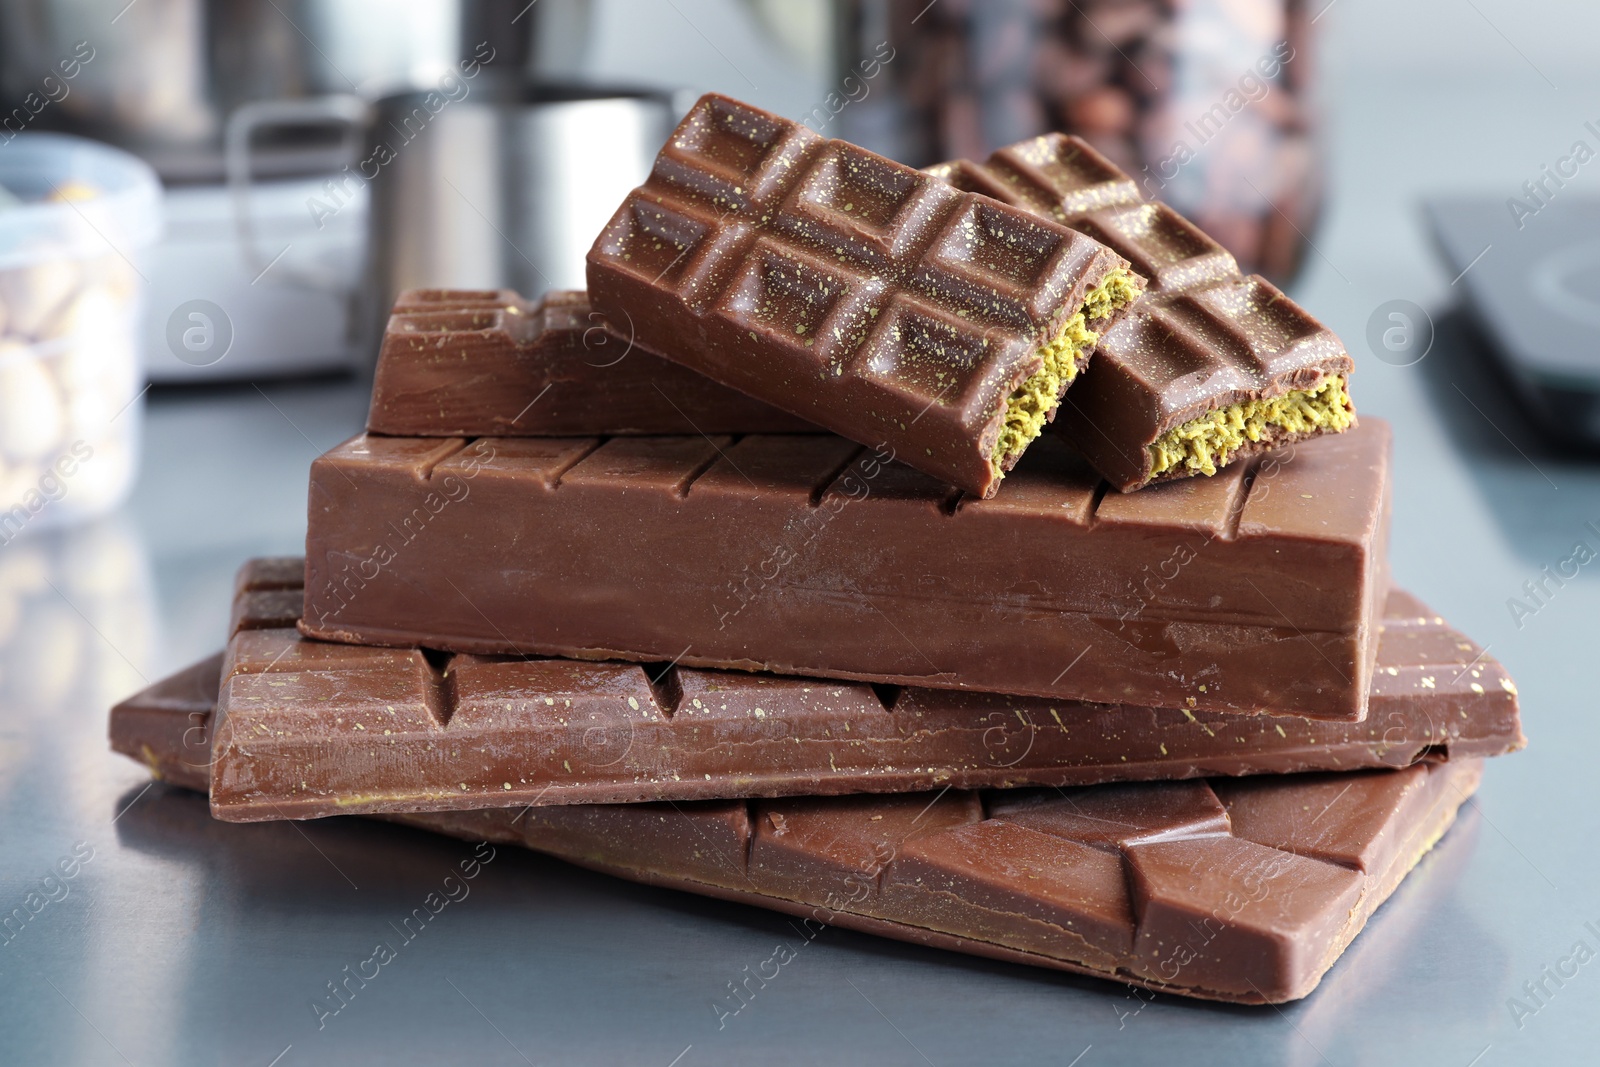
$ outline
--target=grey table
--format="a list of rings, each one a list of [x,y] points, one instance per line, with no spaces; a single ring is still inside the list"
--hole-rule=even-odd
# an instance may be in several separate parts
[[[1355,389],[1364,413],[1391,418],[1397,430],[1398,486],[1392,557],[1396,577],[1493,650],[1521,682],[1531,749],[1490,765],[1482,792],[1309,999],[1281,1010],[1216,1007],[1161,996],[1146,1005],[1117,987],[827,930],[745,1008],[720,1026],[710,1003],[795,931],[782,916],[613,881],[537,856],[503,848],[470,888],[335,1015],[312,1007],[472,850],[468,844],[362,820],[230,826],[210,822],[203,799],[161,786],[104,746],[104,711],[115,698],[218,647],[234,568],[249,555],[300,551],[308,460],[358,428],[366,406],[359,385],[281,386],[157,398],[150,406],[144,474],[132,504],[99,525],[0,548],[0,914],[47,888],[50,901],[0,951],[0,1062],[97,1064],[588,1063],[657,1067],[752,1063],[999,1064],[1501,1064],[1593,1061],[1600,1032],[1600,934],[1600,808],[1592,791],[1600,722],[1595,710],[1600,564],[1590,565],[1518,624],[1506,603],[1579,540],[1600,546],[1600,468],[1547,453],[1484,368],[1417,225],[1416,198],[1443,185],[1511,193],[1581,127],[1584,94],[1567,87],[1556,106],[1532,113],[1492,83],[1416,87],[1352,89],[1337,110],[1333,206],[1297,295],[1345,336],[1362,359]],[[1404,368],[1373,359],[1363,341],[1374,309],[1399,298],[1431,309],[1437,335],[1426,359]],[[1544,976],[1581,943],[1585,962],[1559,984]],[[59,859],[80,857],[72,880],[44,882]],[[1505,131],[1501,153],[1480,152],[1484,128]]]

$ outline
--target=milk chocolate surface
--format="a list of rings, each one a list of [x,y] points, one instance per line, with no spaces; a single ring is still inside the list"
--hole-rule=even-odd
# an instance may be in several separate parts
[[[697,669],[567,660],[424,656],[421,652],[315,642],[298,635],[299,600],[274,587],[278,571],[299,570],[300,560],[257,560],[243,567],[213,740],[211,802],[216,817],[236,821],[505,806],[962,789],[1406,766],[1416,762],[1498,755],[1522,746],[1515,686],[1498,663],[1405,592],[1390,594],[1373,679],[1369,720],[1361,724],[1093,704]]]
[[[962,190],[989,195],[1093,237],[1117,252],[1150,281],[1150,292],[1101,337],[1094,360],[1064,402],[1055,426],[1121,491],[1197,472],[1182,462],[1155,473],[1155,443],[1167,435],[1188,432],[1198,453],[1231,435],[1231,442],[1210,457],[1219,466],[1256,451],[1340,428],[1333,422],[1291,421],[1269,407],[1348,376],[1353,364],[1339,339],[1263,278],[1241,275],[1230,254],[1165,204],[1143,200],[1132,180],[1079,138],[1051,135],[1011,145],[982,164],[958,160],[927,171]],[[802,432],[815,426],[657,356],[631,336],[614,334],[581,292],[553,293],[533,305],[506,291],[419,290],[403,294],[390,321],[378,367],[369,432],[431,436],[686,433]],[[1258,424],[1245,432],[1245,411],[1254,411]],[[1240,412],[1235,426],[1224,416],[1231,408]]]
[[[1080,138],[1051,134],[1007,146],[981,164],[962,160],[929,168],[929,172],[962,189],[982,193],[1090,235],[1122,255],[1149,283],[1148,293],[1100,338],[1093,361],[1065,398],[1054,424],[1120,491],[1197,473],[1197,466],[1181,462],[1157,472],[1158,441],[1170,434],[1193,438],[1192,450],[1219,466],[1270,447],[1343,428],[1353,412],[1333,395],[1354,367],[1339,339],[1263,277],[1242,275],[1232,255],[1165,204],[1145,200],[1134,181]],[[1326,388],[1321,414],[1303,411],[1290,395]],[[1233,444],[1221,455],[1213,448],[1226,438]],[[1182,443],[1168,439],[1173,451],[1183,451]]]
[[[1095,335],[1142,286],[1124,259],[1092,238],[1032,213],[968,192],[843,141],[827,140],[801,125],[714,93],[699,100],[662,149],[647,182],[628,197],[589,252],[587,275],[591,302],[616,327],[670,360],[860,443],[890,448],[908,465],[979,496],[990,496],[1028,441],[1006,445],[1007,419],[1028,413],[1030,440],[1088,357]],[[1052,363],[1044,349],[1054,344],[1061,359]]]
[[[421,436],[482,435],[553,436],[602,432],[613,434],[816,432],[816,427],[659,357],[625,333],[614,333],[581,292],[551,292],[532,303],[508,290],[419,289],[400,294],[387,325],[376,370],[367,430],[374,433]]]
[[[328,640],[482,653],[617,659],[1232,713],[1272,712],[1354,722],[1364,717],[1386,579],[1389,427],[1372,419],[1363,427],[1235,464],[1214,478],[1177,481],[1125,496],[1112,493],[1059,440],[1041,439],[992,500],[978,500],[833,436],[456,439],[356,437],[312,464],[304,633]]]
[[[943,791],[920,794],[491,809],[394,815],[386,818],[464,838],[524,846],[620,877],[801,915],[808,930],[827,924],[992,958],[1104,977],[1174,994],[1245,1003],[1280,1003],[1306,996],[1406,874],[1445,832],[1481,778],[1481,761],[1467,760],[1395,770],[1092,786],[1069,790]],[[208,732],[218,658],[126,700],[111,711],[112,746],[182,784],[204,789],[206,771],[186,754]]]

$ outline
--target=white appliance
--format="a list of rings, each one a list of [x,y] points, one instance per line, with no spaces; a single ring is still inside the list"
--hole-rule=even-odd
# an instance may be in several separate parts
[[[245,246],[231,191],[223,183],[169,186],[165,192],[166,236],[150,253],[148,311],[145,327],[146,373],[156,383],[186,383],[310,375],[353,370],[361,366],[356,306],[363,274],[368,210],[365,189],[351,190],[332,200],[320,177],[254,183],[247,208],[253,223],[254,252]],[[196,331],[208,332],[206,345],[186,344]]]

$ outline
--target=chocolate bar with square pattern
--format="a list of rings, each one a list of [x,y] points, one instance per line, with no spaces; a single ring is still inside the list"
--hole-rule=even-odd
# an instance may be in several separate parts
[[[300,600],[275,587],[275,570],[303,568],[303,561],[257,560],[242,568],[212,747],[211,805],[219,819],[238,821],[539,804],[599,803],[1009,787],[1406,766],[1421,760],[1455,760],[1504,754],[1522,746],[1515,687],[1499,664],[1405,593],[1390,593],[1365,724],[1325,723],[1294,717],[1240,716],[836,682],[749,673],[580,661],[450,656],[312,641],[297,634]]]
[[[619,659],[1234,713],[1274,712],[1350,722],[1363,719],[1387,579],[1389,427],[1372,424],[1235,465],[1215,478],[1182,480],[1126,496],[1110,493],[1061,440],[1041,439],[992,500],[969,496],[835,436],[425,439],[361,436],[312,464],[303,633],[326,640],[487,653]]]
[[[1324,433],[1340,432],[1355,423],[1346,383],[1354,364],[1338,338],[1264,278],[1242,276],[1231,254],[1165,204],[1144,200],[1134,181],[1079,138],[1053,134],[1007,146],[981,164],[960,160],[927,169],[959,189],[984,194],[1092,236],[1126,258],[1149,282],[1149,292],[1099,339],[1094,360],[1064,400],[1054,424],[1118,490],[1130,491],[1154,482],[1211,473],[1242,456]]]
[[[531,303],[510,290],[418,289],[400,294],[389,320],[377,364],[367,428],[372,433],[418,436],[488,435],[551,436],[596,433],[620,434],[818,432],[818,428],[655,355],[624,331],[615,332],[581,292],[554,291]]]
[[[915,794],[489,809],[385,815],[387,819],[463,838],[531,848],[621,878],[764,907],[801,917],[808,939],[825,924],[995,959],[1101,977],[1173,994],[1240,1003],[1279,1003],[1306,996],[1406,875],[1445,833],[1481,778],[1482,761],[1466,760],[1395,770],[1105,785],[1066,790],[943,791]],[[209,730],[221,658],[214,658],[120,703],[111,713],[112,746],[181,784],[204,790],[207,775],[184,746]]]
[[[1023,210],[957,189],[920,172],[727,97],[710,94],[698,101],[658,155],[650,179],[627,198],[588,254],[588,284],[593,307],[666,358],[860,443],[891,450],[908,465],[981,497],[989,496],[1056,410],[1062,394],[1089,358],[1097,336],[1144,287],[1125,260],[1094,239]]]

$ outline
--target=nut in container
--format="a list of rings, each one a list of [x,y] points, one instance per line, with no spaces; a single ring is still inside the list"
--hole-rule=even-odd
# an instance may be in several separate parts
[[[49,133],[25,133],[0,145],[0,546],[31,530],[76,521],[114,509],[130,488],[136,472],[144,375],[138,340],[145,286],[140,257],[160,236],[162,191],[153,170],[133,156],[88,140]]]

